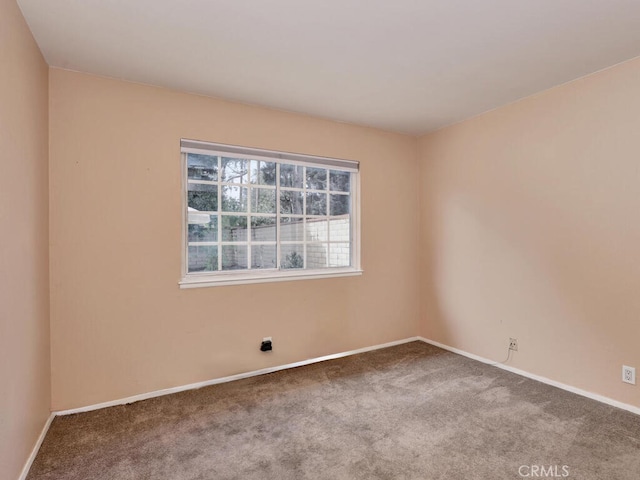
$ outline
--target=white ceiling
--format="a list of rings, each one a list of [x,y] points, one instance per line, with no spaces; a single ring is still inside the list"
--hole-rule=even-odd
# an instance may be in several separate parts
[[[422,134],[631,58],[640,55],[640,0],[17,0],[49,65],[302,113],[401,132]]]

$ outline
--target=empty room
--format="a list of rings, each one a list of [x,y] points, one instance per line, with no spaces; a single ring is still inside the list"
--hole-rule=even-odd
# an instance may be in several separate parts
[[[8,480],[321,480],[349,479],[470,480],[544,478],[634,480],[640,479],[640,347],[640,2],[629,0],[340,0],[0,0],[0,478]]]

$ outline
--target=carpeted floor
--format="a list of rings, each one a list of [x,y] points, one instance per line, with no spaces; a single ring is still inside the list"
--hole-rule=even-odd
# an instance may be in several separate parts
[[[266,375],[97,411],[56,418],[29,473],[28,480],[61,479],[77,480],[254,479],[300,480],[307,479],[412,479],[491,480],[557,476],[577,480],[637,480],[640,476],[640,417],[419,342],[413,343]]]

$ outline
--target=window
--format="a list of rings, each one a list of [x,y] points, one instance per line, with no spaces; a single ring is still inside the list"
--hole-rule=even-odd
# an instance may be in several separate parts
[[[184,254],[182,288],[352,275],[360,274],[358,234],[358,162],[254,149],[182,139],[181,146],[184,177]]]

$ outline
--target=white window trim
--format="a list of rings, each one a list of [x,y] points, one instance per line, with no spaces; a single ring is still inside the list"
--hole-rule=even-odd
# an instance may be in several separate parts
[[[182,279],[178,282],[181,289],[261,283],[346,277],[363,275],[361,263],[360,223],[360,184],[359,163],[357,162],[281,152],[188,140],[183,139],[181,143],[182,197]],[[351,266],[332,268],[292,270],[270,269],[264,270],[219,271],[203,274],[189,274],[187,269],[188,253],[187,224],[187,168],[185,151],[192,153],[199,153],[215,155],[235,155],[243,158],[263,160],[267,157],[281,163],[293,164],[348,171],[353,174],[351,178],[355,181],[350,193],[352,197],[351,228]]]
[[[352,267],[329,269],[328,268],[320,270],[305,270],[293,272],[285,272],[278,270],[273,270],[248,273],[226,272],[219,272],[215,275],[191,275],[179,282],[181,289],[192,288],[235,285],[259,283],[320,279],[356,276],[362,275],[363,271]]]

